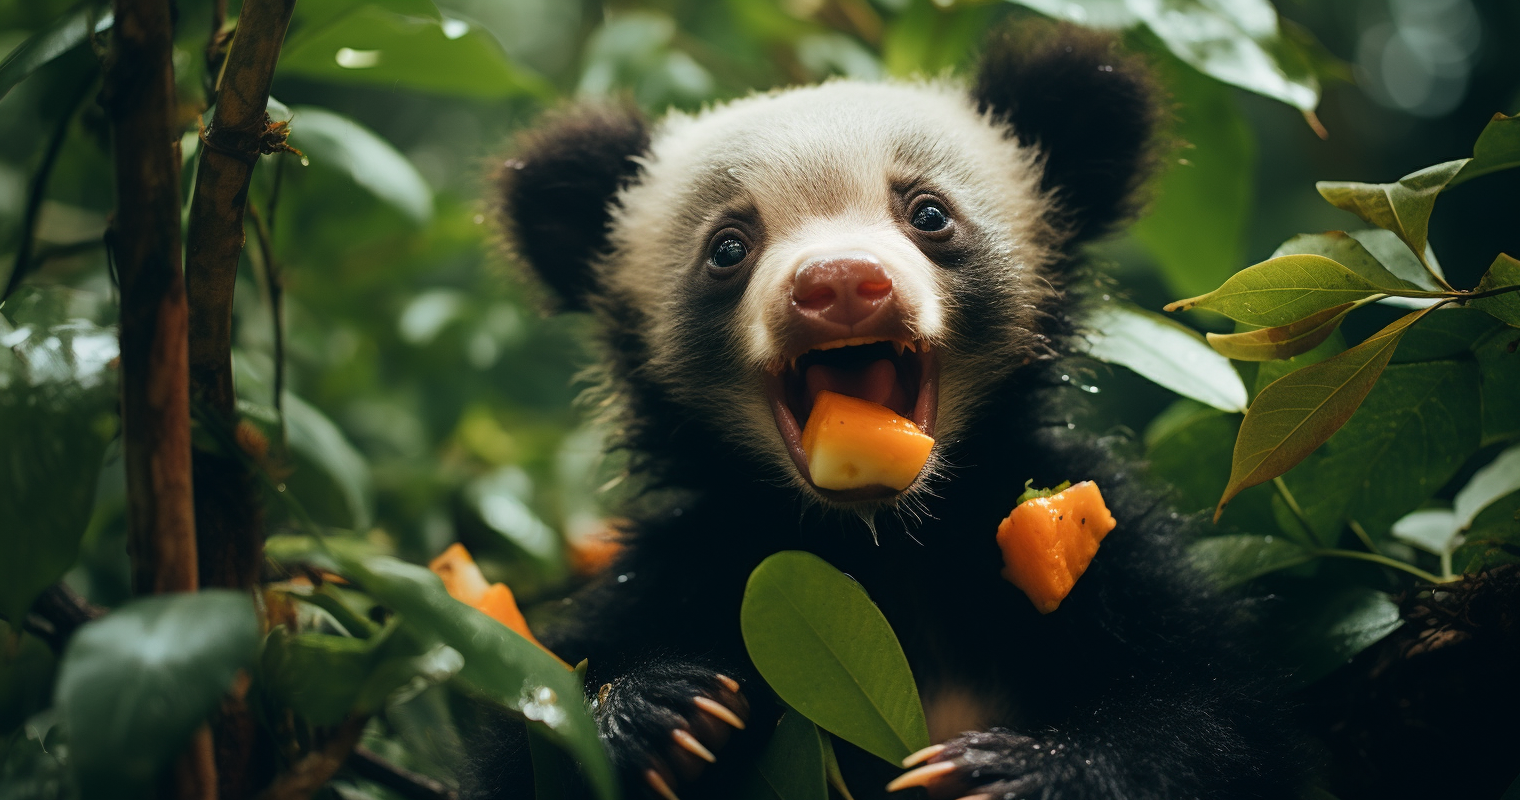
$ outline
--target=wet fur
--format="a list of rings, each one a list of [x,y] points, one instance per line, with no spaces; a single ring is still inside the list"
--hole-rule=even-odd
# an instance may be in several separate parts
[[[1124,220],[1147,161],[1158,101],[1143,71],[1121,57],[1108,39],[1065,28],[1044,30],[1037,41],[1006,39],[992,45],[971,99],[1022,148],[1038,148],[1039,182],[1029,206],[1044,212],[1028,308],[1007,308],[1008,290],[964,278],[948,337],[969,337],[1019,318],[1025,335],[996,336],[994,354],[1009,363],[984,375],[937,449],[936,472],[906,502],[861,514],[828,506],[800,489],[771,452],[722,428],[728,421],[702,404],[720,405],[737,362],[731,334],[716,318],[738,303],[712,306],[713,321],[673,328],[687,360],[662,363],[649,309],[613,284],[619,251],[643,232],[625,227],[630,211],[615,204],[606,218],[580,213],[580,234],[612,231],[612,240],[591,238],[593,255],[580,265],[561,258],[529,262],[553,288],[570,287],[565,305],[591,307],[601,326],[603,409],[644,491],[625,513],[627,546],[610,571],[568,601],[558,624],[540,637],[570,663],[589,658],[588,691],[612,683],[625,719],[651,719],[650,728],[608,742],[632,798],[648,792],[637,779],[668,722],[671,708],[719,671],[740,680],[754,715],[696,784],[678,789],[683,799],[724,798],[776,720],[777,706],[746,657],[738,626],[743,587],[753,567],[776,550],[812,550],[860,582],[893,624],[928,702],[941,695],[984,697],[994,723],[1022,734],[980,733],[959,742],[977,753],[997,790],[1044,798],[1287,798],[1301,777],[1275,683],[1256,666],[1235,608],[1210,591],[1184,558],[1187,527],[1127,465],[1065,425],[1061,409],[1080,400],[1057,388],[1079,298],[1071,285],[1081,244]],[[1028,481],[1097,480],[1119,525],[1057,613],[1043,616],[999,574],[1002,560],[992,534]],[[532,777],[511,723],[500,720],[478,743],[463,795],[478,798],[528,797]],[[875,798],[898,770],[840,743],[840,756],[855,798]],[[575,152],[556,143],[551,131],[521,145],[517,157],[552,185],[555,166],[579,175]],[[532,186],[521,166],[506,171],[505,192],[519,209]],[[544,213],[527,220],[507,212],[517,238],[541,236]],[[642,178],[617,165],[614,181],[634,188]],[[627,111],[625,121],[608,123],[615,132],[642,128]],[[625,156],[651,169],[640,146]]]

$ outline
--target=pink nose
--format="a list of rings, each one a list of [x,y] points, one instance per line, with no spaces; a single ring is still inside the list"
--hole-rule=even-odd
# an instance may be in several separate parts
[[[880,264],[873,259],[861,258],[840,258],[816,262],[806,266],[795,277],[792,292],[794,304],[803,317],[844,326],[852,326],[870,317],[890,300],[893,286],[890,278]]]

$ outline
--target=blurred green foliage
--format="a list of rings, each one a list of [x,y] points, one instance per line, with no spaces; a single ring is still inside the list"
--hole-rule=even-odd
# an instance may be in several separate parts
[[[1494,112],[1520,109],[1520,10],[1506,0],[1444,0],[1436,17],[1409,0],[1325,3],[1308,0],[1202,2],[925,0],[300,0],[272,90],[271,115],[291,122],[293,153],[261,159],[250,196],[264,230],[252,222],[237,289],[234,355],[240,411],[266,441],[271,559],[294,563],[313,556],[301,537],[326,529],[367,557],[425,561],[456,540],[469,546],[489,579],[510,583],[528,610],[573,582],[571,544],[599,534],[618,493],[618,465],[602,459],[600,434],[575,403],[588,355],[583,318],[541,316],[539,298],[497,253],[486,174],[538,112],[573,96],[626,95],[652,114],[834,76],[903,78],[965,71],[989,30],[1042,14],[1125,31],[1125,42],[1151,60],[1174,101],[1170,140],[1145,218],[1096,250],[1098,291],[1149,311],[1121,307],[1092,353],[1145,374],[1091,360],[1072,364],[1090,402],[1067,420],[1150,462],[1185,513],[1212,508],[1226,487],[1243,405],[1279,377],[1342,352],[1405,312],[1369,304],[1312,349],[1284,361],[1225,362],[1196,333],[1235,333],[1224,317],[1191,311],[1184,326],[1151,314],[1169,300],[1208,293],[1246,265],[1294,252],[1331,256],[1355,271],[1362,258],[1428,290],[1426,239],[1442,252],[1437,268],[1454,287],[1514,279],[1516,269],[1493,256],[1519,253],[1512,126],[1478,137]],[[124,482],[108,395],[111,366],[94,344],[115,321],[115,293],[102,239],[114,203],[106,121],[94,98],[110,20],[103,3],[75,0],[0,0],[0,289],[13,290],[0,308],[0,618],[0,781],[45,796],[67,796],[56,711],[45,710],[57,668],[52,653],[19,624],[28,603],[60,575],[92,602],[112,608],[128,602]],[[1514,558],[1516,491],[1507,481],[1520,424],[1512,294],[1482,307],[1434,313],[1410,330],[1356,417],[1280,481],[1242,490],[1199,555],[1228,583],[1262,578],[1301,609],[1284,611],[1284,650],[1306,678],[1327,672],[1398,624],[1387,594],[1408,577],[1367,561],[1324,567],[1326,551],[1363,547],[1417,570],[1447,573]],[[297,627],[268,641],[258,662],[266,702],[298,710],[320,728],[350,713],[375,713],[363,743],[398,763],[450,782],[457,757],[457,685],[521,709],[523,700],[454,663],[474,622],[438,614],[439,590],[396,560],[380,563],[398,571],[371,587],[404,621],[372,625],[373,601],[330,585],[290,588]],[[1442,159],[1473,155],[1477,154],[1421,230],[1374,231],[1314,193],[1316,178],[1388,181]],[[179,0],[175,58],[188,192],[204,107],[211,0]],[[344,773],[328,792],[384,798],[385,790]],[[1166,353],[1111,354],[1155,334],[1180,343]],[[522,641],[508,636],[473,644],[533,662]],[[790,732],[812,763],[815,730],[797,719]],[[1354,237],[1281,243],[1300,233],[1344,229]],[[321,673],[353,679],[336,706]],[[272,299],[282,296],[283,364],[279,364]],[[583,730],[556,743],[586,748]],[[1497,486],[1478,507],[1474,486]]]

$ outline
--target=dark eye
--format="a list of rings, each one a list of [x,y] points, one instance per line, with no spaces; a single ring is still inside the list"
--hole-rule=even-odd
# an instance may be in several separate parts
[[[927,232],[935,232],[943,230],[949,223],[948,213],[939,205],[931,202],[923,204],[913,215],[911,223],[916,229]]]
[[[720,239],[713,248],[710,259],[712,266],[721,269],[728,269],[739,265],[747,256],[749,251],[746,245],[737,238],[731,236]]]

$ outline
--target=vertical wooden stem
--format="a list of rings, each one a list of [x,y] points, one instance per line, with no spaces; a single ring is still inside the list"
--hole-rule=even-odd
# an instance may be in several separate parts
[[[245,242],[244,217],[253,170],[261,154],[283,147],[284,127],[272,124],[266,112],[271,81],[296,0],[244,0],[219,84],[215,88],[216,106],[210,126],[204,132],[188,225],[186,249],[186,287],[189,298],[189,364],[192,394],[207,424],[223,426],[230,432],[237,424],[231,360],[233,298],[239,259]],[[263,558],[262,510],[256,480],[236,453],[195,452],[196,523],[199,534],[201,577],[207,585],[249,590],[256,587]],[[259,731],[243,697],[236,692],[225,700],[215,723],[215,754],[222,800],[247,799],[274,777],[273,762],[266,758]]]
[[[181,263],[178,130],[174,126],[176,99],[172,65],[172,10],[168,0],[114,0],[115,20],[102,100],[111,122],[116,196],[110,239],[121,288],[121,353],[123,444],[128,496],[128,526],[134,590],[141,594],[197,590],[199,582],[192,496],[187,347],[188,315]],[[216,776],[208,729],[200,729],[165,783],[175,800],[215,800]]]
[[[187,341],[188,317],[181,267],[178,137],[172,122],[175,102],[171,57],[170,9],[166,0],[115,0],[115,21],[103,100],[112,125],[117,200],[110,237],[121,289],[121,335],[122,409],[134,590],[139,593],[194,591],[198,585],[191,479]]]

